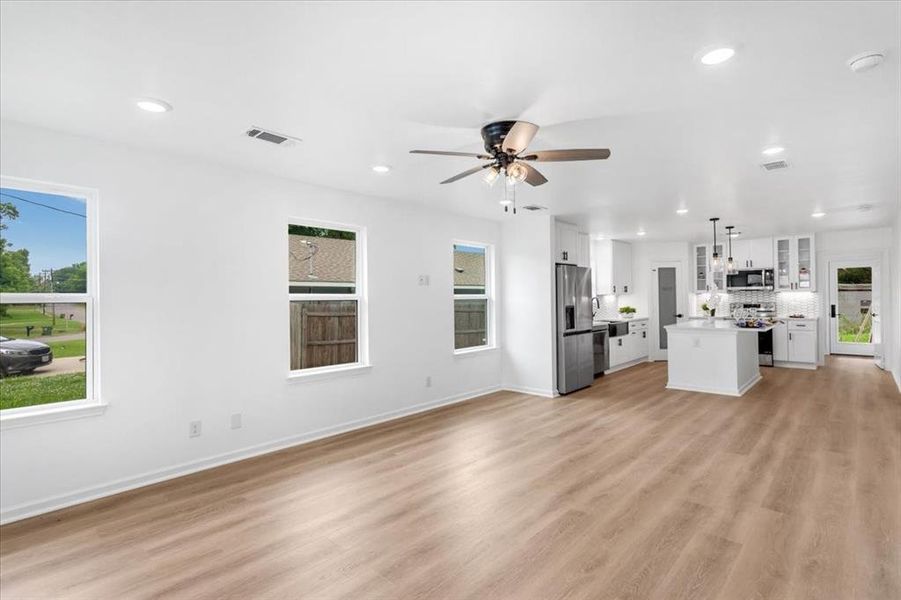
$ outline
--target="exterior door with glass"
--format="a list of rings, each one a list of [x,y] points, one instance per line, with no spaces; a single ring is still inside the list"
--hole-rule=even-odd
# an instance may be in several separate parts
[[[830,282],[829,288],[830,354],[871,355],[882,368],[882,339],[880,309],[880,261],[873,259],[867,260],[839,261],[830,262],[829,272]]]

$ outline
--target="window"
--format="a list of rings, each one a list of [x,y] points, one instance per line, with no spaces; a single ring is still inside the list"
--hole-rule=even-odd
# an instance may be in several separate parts
[[[454,308],[454,351],[463,351],[493,346],[493,304],[492,291],[493,259],[490,246],[472,243],[457,242],[453,247]]]
[[[4,178],[0,182],[0,408],[3,418],[37,414],[64,403],[70,408],[99,403],[94,386],[94,318],[97,308],[95,288],[97,268],[93,242],[95,193],[87,190]]]
[[[290,372],[297,374],[306,374],[367,365],[368,359],[364,335],[366,310],[363,271],[363,246],[365,242],[362,229],[346,226],[311,223],[290,223],[288,227],[288,281],[290,324]]]

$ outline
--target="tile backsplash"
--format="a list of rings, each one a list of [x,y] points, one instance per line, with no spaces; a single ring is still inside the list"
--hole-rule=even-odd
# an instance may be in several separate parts
[[[618,311],[618,297],[614,295],[605,295],[596,297],[600,302],[600,309],[595,309],[594,320],[616,320],[620,319],[620,315]]]
[[[801,314],[809,318],[815,318],[819,316],[819,296],[817,292],[784,292],[743,290],[720,294],[720,299],[717,312],[717,316],[728,316],[729,304],[738,302],[749,303],[776,302],[777,316],[784,317],[793,314]],[[708,300],[709,294],[704,293],[693,295],[692,315],[702,315],[701,305]]]

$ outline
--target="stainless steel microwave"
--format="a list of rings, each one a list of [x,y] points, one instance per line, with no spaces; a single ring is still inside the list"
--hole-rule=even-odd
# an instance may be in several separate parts
[[[740,270],[734,274],[727,274],[727,290],[774,290],[774,269],[748,269],[746,270]]]

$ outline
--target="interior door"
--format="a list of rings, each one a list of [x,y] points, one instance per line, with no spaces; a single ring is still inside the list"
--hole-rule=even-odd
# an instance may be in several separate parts
[[[687,298],[685,293],[682,266],[681,262],[661,262],[652,264],[651,274],[652,286],[651,313],[649,321],[649,352],[651,360],[667,360],[667,354],[668,342],[665,327],[675,323],[684,317],[686,313],[686,306]]]
[[[880,262],[876,259],[832,261],[829,266],[829,283],[830,353],[869,356],[873,356],[879,367],[884,368],[882,344],[880,293],[881,273]]]

